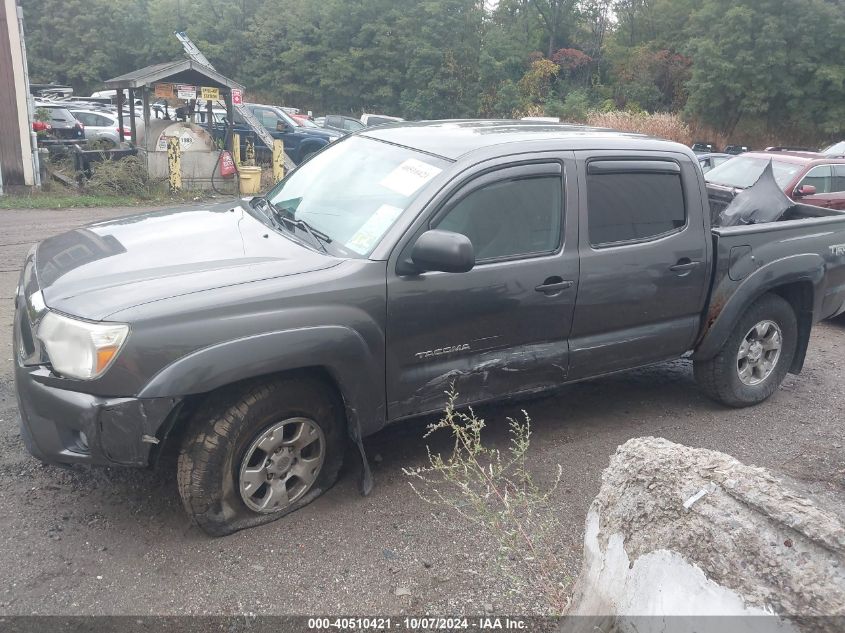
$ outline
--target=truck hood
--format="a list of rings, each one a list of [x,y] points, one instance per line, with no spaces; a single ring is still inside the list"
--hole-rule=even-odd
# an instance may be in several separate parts
[[[36,248],[35,261],[38,283],[47,306],[61,312],[93,320],[101,320],[118,311],[149,302],[226,286],[324,269],[338,264],[341,260],[312,250],[277,232],[256,217],[244,204],[235,207],[158,211],[90,225],[47,239]]]

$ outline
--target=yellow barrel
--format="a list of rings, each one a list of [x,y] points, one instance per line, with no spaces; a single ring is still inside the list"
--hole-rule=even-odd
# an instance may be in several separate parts
[[[240,189],[241,194],[255,194],[259,193],[261,186],[261,176],[262,168],[250,166],[238,166]]]

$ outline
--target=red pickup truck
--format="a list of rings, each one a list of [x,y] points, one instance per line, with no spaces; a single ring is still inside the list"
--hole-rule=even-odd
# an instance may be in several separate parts
[[[711,196],[722,193],[731,198],[741,189],[749,187],[758,179],[766,165],[771,161],[775,180],[789,198],[810,205],[841,210],[845,210],[845,158],[835,158],[812,152],[778,151],[746,152],[706,172],[705,176]]]

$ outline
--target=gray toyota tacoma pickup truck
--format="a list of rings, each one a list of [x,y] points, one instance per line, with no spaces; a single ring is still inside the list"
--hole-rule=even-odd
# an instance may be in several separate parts
[[[178,446],[178,487],[187,511],[201,528],[215,536],[273,520],[308,503],[334,483],[349,444],[361,451],[364,488],[370,485],[361,438],[399,420],[441,410],[452,383],[464,405],[532,393],[580,380],[691,355],[696,379],[707,394],[729,406],[753,405],[772,395],[787,373],[801,371],[813,323],[845,310],[845,213],[798,204],[777,222],[725,228],[711,226],[706,187],[694,153],[680,144],[629,134],[572,126],[510,121],[451,121],[376,127],[335,142],[296,169],[267,194],[225,209],[155,212],[87,226],[41,242],[27,257],[17,293],[14,344],[22,436],[31,454],[47,462],[150,466],[167,446]]]

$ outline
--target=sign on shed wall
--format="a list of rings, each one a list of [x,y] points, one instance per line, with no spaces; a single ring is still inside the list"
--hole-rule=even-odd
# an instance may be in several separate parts
[[[177,84],[177,98],[187,100],[196,99],[197,93],[197,88],[193,85]]]
[[[175,97],[174,96],[173,84],[169,83],[159,83],[154,85],[154,94],[156,98],[163,98],[167,99]]]
[[[209,100],[216,101],[220,99],[219,89],[215,87],[205,87],[204,85],[201,89],[201,98],[205,100]]]

